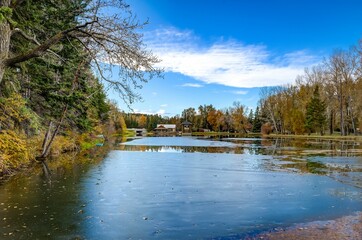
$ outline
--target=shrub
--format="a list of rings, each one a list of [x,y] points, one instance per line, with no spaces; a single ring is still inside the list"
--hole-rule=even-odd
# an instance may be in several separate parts
[[[31,157],[28,150],[26,141],[18,135],[13,131],[7,130],[9,131],[4,131],[0,132],[0,175],[3,174],[10,173],[14,169],[18,168],[22,165],[30,162]]]
[[[268,135],[273,131],[273,127],[271,123],[267,122],[268,123],[263,124],[261,128],[261,133],[264,135]]]

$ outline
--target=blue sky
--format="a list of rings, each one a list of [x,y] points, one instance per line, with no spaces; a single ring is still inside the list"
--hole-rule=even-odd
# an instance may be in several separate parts
[[[179,114],[186,108],[207,104],[211,104],[220,109],[231,106],[234,101],[238,101],[250,108],[256,108],[260,87],[293,83],[297,75],[303,73],[304,69],[320,62],[336,49],[346,49],[362,38],[362,0],[313,0],[296,1],[288,0],[169,0],[129,0],[132,10],[141,21],[149,19],[149,24],[143,31],[145,44],[163,61],[158,66],[165,69],[164,78],[152,80],[137,91],[143,96],[143,101],[132,104],[133,111],[144,113],[156,113],[168,116]],[[120,99],[116,99],[121,109],[129,111]]]

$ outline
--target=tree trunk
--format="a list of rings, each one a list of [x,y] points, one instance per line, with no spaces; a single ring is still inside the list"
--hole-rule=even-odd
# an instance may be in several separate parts
[[[65,105],[65,107],[63,109],[61,117],[54,131],[50,137],[50,140],[49,137],[50,129],[52,125],[50,123],[48,131],[45,136],[45,138],[43,144],[43,150],[41,156],[37,157],[40,159],[44,159],[48,156],[50,149],[51,146],[55,138],[58,133],[61,126],[66,115],[68,107],[68,105]]]
[[[352,130],[354,135],[356,135],[356,127],[354,113],[352,103],[352,98],[350,95],[348,98],[348,114],[351,120],[351,124]]]
[[[51,133],[52,125],[52,121],[50,121],[47,132],[46,133],[43,141],[42,148],[42,152],[41,156],[44,156],[45,155],[46,147],[48,143],[50,134]]]
[[[329,129],[331,135],[333,134],[334,130],[334,123],[333,125],[334,119],[334,111],[332,110],[330,110]]]
[[[340,127],[341,135],[344,136],[346,135],[345,132],[344,116],[343,109],[343,95],[342,82],[340,79],[340,87],[339,85],[340,89],[339,102],[340,120]]]
[[[8,58],[10,46],[10,42],[11,32],[10,25],[6,19],[1,21],[0,22],[0,83],[1,83],[6,69],[5,60]],[[10,0],[1,0],[0,3],[0,7],[8,7],[10,4]]]
[[[270,105],[270,103],[266,103],[267,105],[267,109],[268,109],[270,113],[270,117],[271,119],[277,134],[279,133],[279,131],[275,118],[273,109]]]

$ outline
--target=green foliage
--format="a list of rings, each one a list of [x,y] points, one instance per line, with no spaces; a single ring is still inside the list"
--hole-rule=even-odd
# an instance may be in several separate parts
[[[56,154],[76,148],[77,143],[70,139],[67,132],[80,133],[93,131],[100,125],[108,122],[110,107],[103,87],[99,80],[95,78],[91,68],[89,55],[82,44],[73,39],[64,39],[50,49],[54,53],[48,53],[44,57],[31,59],[21,63],[13,68],[8,68],[1,83],[0,92],[0,130],[6,131],[15,130],[19,132],[25,132],[29,138],[37,138],[38,133],[43,136],[49,123],[58,124],[64,112],[66,116],[62,122],[59,133],[60,136],[56,137],[52,152]],[[41,43],[63,30],[78,25],[77,14],[84,10],[88,1],[36,1],[30,0],[23,2],[14,9],[2,7],[0,11],[0,16],[6,16],[8,22],[13,25],[10,21],[16,21],[19,28],[30,37],[36,36],[36,40]],[[11,55],[19,55],[37,46],[34,41],[30,41],[21,34],[17,33],[11,36]],[[3,154],[1,158],[9,158]],[[37,146],[41,144],[41,139]]]
[[[11,8],[6,6],[2,6],[1,8],[0,6],[0,23],[4,21],[7,21],[11,19],[13,12]]]
[[[20,126],[24,124],[28,126],[28,130],[37,131],[39,130],[41,125],[39,116],[35,113],[28,107],[27,107],[25,99],[19,94],[14,93],[7,97],[0,97],[0,128],[7,129],[11,129],[20,128]]]
[[[116,130],[120,133],[125,133],[127,129],[122,113],[108,101],[102,83],[107,82],[118,91],[125,101],[131,102],[137,98],[131,87],[138,87],[152,77],[160,75],[160,71],[152,66],[159,60],[143,47],[141,34],[135,31],[145,25],[138,22],[127,5],[121,1],[106,0],[98,4],[88,0],[41,1],[27,0],[0,7],[0,22],[5,28],[7,34],[0,35],[0,41],[5,43],[5,54],[0,54],[0,130],[2,147],[12,144],[17,145],[22,150],[2,151],[0,157],[2,169],[7,169],[19,166],[12,158],[21,157],[18,153],[30,149],[20,137],[26,133],[27,139],[36,139],[35,144],[39,148],[43,142],[40,136],[51,136],[44,139],[44,149],[33,149],[41,153],[41,157],[46,157],[50,150],[52,154],[59,154],[65,151],[77,151],[80,144],[84,149],[93,145],[95,139],[77,140],[77,136],[112,134]],[[108,59],[128,65],[120,69],[119,79],[113,82],[113,79],[105,79],[103,74],[99,74],[102,80],[95,77],[93,64],[98,61],[99,52],[109,54]],[[141,125],[153,125],[156,121],[144,118]],[[117,9],[111,14],[102,14],[110,8]]]
[[[259,132],[261,132],[261,128],[263,123],[262,122],[261,113],[260,115],[259,105],[256,109],[255,113],[254,114],[254,118],[252,120],[252,127],[253,125],[252,132],[258,133],[257,132],[261,133]]]
[[[320,162],[307,161],[306,166],[306,167],[310,173],[320,174],[322,175],[326,174],[325,168],[326,170],[327,168],[328,167],[324,164]]]
[[[305,126],[309,133],[310,133],[315,130],[319,130],[321,133],[321,135],[323,135],[325,122],[326,122],[326,118],[325,114],[326,106],[324,102],[320,99],[319,89],[317,85],[314,91],[313,96],[307,106],[306,113],[306,119]]]

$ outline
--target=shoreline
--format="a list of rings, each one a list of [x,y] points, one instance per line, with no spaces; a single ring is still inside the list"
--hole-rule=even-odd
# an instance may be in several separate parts
[[[345,216],[332,220],[320,221],[316,221],[296,224],[290,227],[283,229],[279,229],[275,231],[260,233],[251,239],[275,240],[279,239],[283,240],[289,239],[298,240],[309,239],[342,240],[353,240],[362,239],[362,212],[360,211],[350,215]]]

